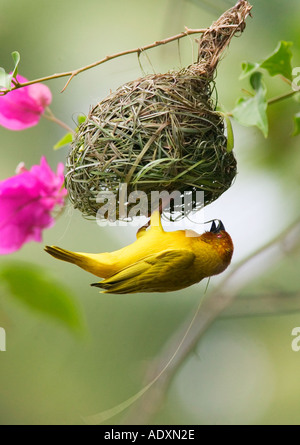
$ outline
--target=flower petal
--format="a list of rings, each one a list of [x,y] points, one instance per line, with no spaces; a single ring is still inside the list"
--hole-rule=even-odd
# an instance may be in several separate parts
[[[10,130],[21,130],[35,125],[39,122],[40,118],[43,113],[46,106],[48,106],[52,99],[52,95],[51,92],[47,86],[42,84],[34,84],[29,86],[14,90],[9,92],[5,95],[0,97],[0,124]],[[22,76],[18,75],[16,78],[20,84],[28,80]]]
[[[40,242],[42,239],[42,231],[46,228],[51,227],[55,222],[51,212],[57,205],[62,206],[64,203],[64,198],[66,191],[63,187],[63,175],[57,176],[51,169],[47,162],[46,158],[42,157],[40,165],[34,165],[28,172],[24,165],[19,174],[0,182],[0,254],[6,254],[11,253],[21,248],[23,244],[32,240]],[[62,170],[59,164],[58,169]]]

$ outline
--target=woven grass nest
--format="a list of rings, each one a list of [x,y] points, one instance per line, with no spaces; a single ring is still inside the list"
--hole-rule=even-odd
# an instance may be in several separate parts
[[[136,191],[143,191],[148,197],[148,213],[151,214],[151,191],[179,191],[182,195],[186,192],[192,193],[194,210],[202,204],[197,200],[195,191],[204,191],[204,205],[211,203],[224,193],[231,185],[236,175],[236,162],[233,152],[227,152],[227,141],[224,131],[223,117],[216,110],[217,103],[212,98],[214,87],[214,74],[221,53],[228,44],[235,33],[243,31],[245,24],[245,20],[251,9],[247,1],[239,1],[236,6],[225,12],[199,39],[199,48],[198,59],[196,63],[180,71],[151,75],[126,83],[92,108],[85,122],[81,124],[76,133],[67,161],[66,185],[73,205],[81,211],[84,216],[96,216],[101,205],[97,198],[99,192],[118,192],[120,183],[127,183],[127,194]],[[172,213],[181,209],[167,204],[165,208]],[[126,202],[128,212],[136,203]]]

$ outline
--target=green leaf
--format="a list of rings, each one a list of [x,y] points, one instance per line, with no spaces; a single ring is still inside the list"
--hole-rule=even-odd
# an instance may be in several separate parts
[[[279,74],[285,77],[290,80],[292,80],[292,68],[291,63],[292,53],[290,48],[293,44],[292,42],[280,41],[277,46],[273,53],[260,64],[260,67],[267,70],[272,77]]]
[[[83,326],[79,311],[69,290],[65,288],[42,268],[23,262],[8,262],[3,265],[0,270],[0,274],[1,282],[4,282],[11,294],[31,308],[49,316],[59,321],[72,330],[81,331]]]
[[[15,51],[11,53],[11,55],[13,59],[14,63],[14,67],[11,75],[13,79],[14,78],[15,78],[18,72],[18,67],[20,60],[20,56],[19,52]]]
[[[20,60],[20,54],[16,51],[15,51],[11,53],[14,62],[14,66],[13,70],[11,74],[5,73],[7,72],[3,69],[5,68],[0,68],[0,87],[10,90],[11,88],[11,82],[14,77],[16,77]]]
[[[227,152],[229,153],[233,150],[234,146],[234,137],[231,121],[228,115],[225,115],[225,118],[227,130]]]
[[[73,134],[71,132],[68,132],[54,145],[53,149],[56,150],[57,150],[62,147],[67,145],[72,142],[73,138]]]
[[[297,113],[294,117],[293,119],[294,123],[294,129],[292,135],[293,136],[299,135],[300,133],[300,113]]]
[[[233,117],[242,125],[247,126],[257,126],[261,130],[266,138],[268,134],[268,121],[266,112],[267,108],[266,93],[266,89],[264,84],[262,80],[262,74],[258,72],[251,74],[250,82],[252,86],[256,93],[254,97],[248,98],[240,98],[232,112]]]
[[[242,72],[239,78],[241,80],[248,76],[257,70],[260,66],[260,64],[259,63],[243,62],[242,63]]]
[[[256,92],[256,93],[260,91],[261,90],[262,90],[265,96],[266,92],[266,88],[264,83],[263,82],[262,77],[263,77],[262,73],[256,72],[257,73],[253,73],[250,78],[250,83],[252,87]]]
[[[258,63],[242,62],[242,72],[239,79],[243,79],[248,76],[252,74],[260,69],[266,69],[271,76],[274,76],[279,74],[285,77],[290,80],[292,80],[292,68],[291,63],[292,53],[290,48],[293,44],[292,42],[280,41],[277,46],[273,53],[262,61]]]
[[[229,153],[233,150],[234,146],[234,136],[230,118],[229,117],[228,113],[220,111],[218,111],[222,116],[225,119],[227,132],[227,152]]]
[[[82,115],[78,115],[77,119],[78,125],[79,125],[85,122],[87,118],[87,116]]]
[[[0,67],[0,88],[9,89],[11,88],[11,82],[12,76],[5,72],[4,68]]]

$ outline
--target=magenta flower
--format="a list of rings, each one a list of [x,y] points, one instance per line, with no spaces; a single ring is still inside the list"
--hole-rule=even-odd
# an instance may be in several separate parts
[[[47,162],[45,157],[41,157],[40,165],[35,165],[28,171],[23,164],[19,165],[16,175],[0,182],[0,254],[9,254],[21,248],[23,244],[32,241],[42,242],[42,231],[46,228],[50,227],[56,222],[52,215],[52,212],[55,208],[64,206],[64,198],[67,193],[66,189],[63,187],[64,179],[63,171],[64,167],[62,163],[58,164],[56,173],[52,171]]]
[[[44,112],[45,108],[51,103],[52,97],[51,91],[46,85],[40,84],[34,84],[11,91],[4,95],[0,96],[0,124],[10,130],[22,130],[35,125],[39,122],[41,116]],[[19,83],[27,82],[27,79],[17,74],[16,78]]]

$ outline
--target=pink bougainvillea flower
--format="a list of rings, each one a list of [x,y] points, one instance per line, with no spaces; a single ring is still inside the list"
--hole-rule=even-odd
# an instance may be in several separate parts
[[[39,122],[41,116],[44,112],[45,108],[51,103],[52,97],[50,89],[45,84],[34,84],[11,91],[4,95],[0,96],[0,124],[10,130],[22,130],[35,125]],[[16,78],[19,83],[27,82],[27,79],[17,74]]]
[[[52,171],[47,162],[45,157],[41,157],[40,165],[33,165],[28,171],[22,163],[18,166],[16,175],[0,182],[0,254],[9,254],[21,248],[23,244],[33,240],[38,242],[42,241],[42,231],[47,228],[51,227],[55,222],[52,214],[53,210],[64,205],[64,198],[67,193],[66,189],[63,187],[64,179],[63,171],[64,167],[62,163],[58,164],[56,173]]]

